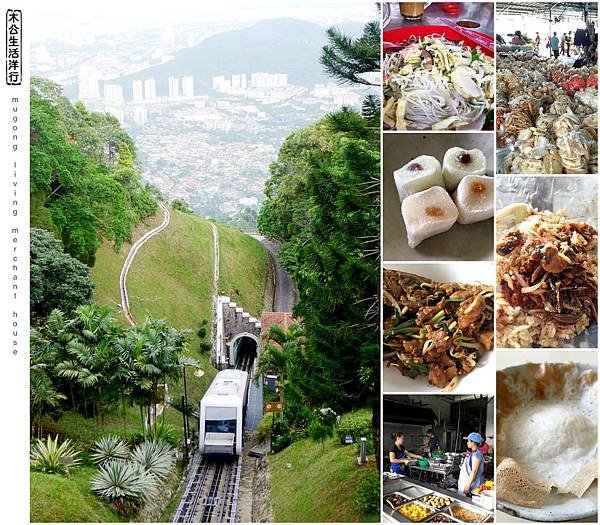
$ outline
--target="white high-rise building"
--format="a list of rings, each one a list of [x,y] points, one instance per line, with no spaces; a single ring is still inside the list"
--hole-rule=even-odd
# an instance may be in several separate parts
[[[288,82],[288,75],[286,74],[277,74],[277,86],[275,87],[286,87]]]
[[[277,74],[261,73],[251,73],[251,87],[256,88],[279,88],[286,87],[288,81],[287,74],[275,73]]]
[[[174,77],[169,77],[168,81],[169,91],[169,97],[171,98],[175,98],[179,97],[179,79]]]
[[[92,65],[84,65],[79,69],[78,78],[79,95],[77,96],[81,99],[92,99],[100,97],[99,82],[99,71]]]
[[[247,85],[247,79],[246,74],[241,74],[237,75],[232,75],[231,82],[231,84],[232,88],[237,89],[246,89]]]
[[[193,97],[194,95],[194,80],[193,76],[184,76],[182,79],[182,95],[185,97]]]
[[[110,107],[106,107],[105,111],[109,114],[115,117],[116,117],[120,124],[123,124],[123,119],[124,115],[123,111],[116,108]]]
[[[104,84],[104,98],[106,102],[113,104],[123,104],[123,90],[122,86],[115,84]]]
[[[143,82],[140,80],[136,80],[132,82],[133,101],[135,102],[139,102],[143,101],[144,98],[143,93]]]
[[[156,92],[155,79],[153,78],[149,78],[144,81],[144,84],[145,100],[150,101],[155,100],[156,98]]]
[[[134,108],[134,122],[138,125],[143,125],[147,122],[148,116],[147,109],[143,106],[139,106]]]
[[[223,76],[217,76],[212,78],[212,85],[213,89],[218,90],[220,90],[222,85],[225,81],[225,77]]]

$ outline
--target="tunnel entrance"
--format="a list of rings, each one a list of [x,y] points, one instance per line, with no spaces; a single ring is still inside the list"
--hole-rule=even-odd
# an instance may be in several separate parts
[[[255,359],[258,354],[258,341],[256,337],[250,334],[241,334],[235,337],[231,344],[230,359],[230,365],[237,369],[243,369],[251,374]]]

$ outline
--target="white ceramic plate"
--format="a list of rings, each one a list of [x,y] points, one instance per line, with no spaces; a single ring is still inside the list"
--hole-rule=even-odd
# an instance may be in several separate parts
[[[549,496],[542,509],[534,509],[508,503],[497,500],[497,508],[504,512],[526,520],[545,522],[568,522],[585,519],[596,516],[598,511],[597,503],[598,493],[596,481],[580,499],[572,495],[559,495],[554,493]]]
[[[494,286],[494,262],[461,262],[459,263],[414,263],[398,264],[384,263],[384,268],[402,271],[443,282],[460,282],[470,284],[484,284]],[[457,387],[451,392],[455,394],[470,394],[475,392],[483,394],[495,394],[495,352],[487,352],[472,372],[460,378]],[[384,366],[383,377],[383,392],[388,393],[400,392],[405,393],[439,393],[443,391],[439,388],[429,384],[425,376],[419,376],[414,379],[404,376],[394,368]]]

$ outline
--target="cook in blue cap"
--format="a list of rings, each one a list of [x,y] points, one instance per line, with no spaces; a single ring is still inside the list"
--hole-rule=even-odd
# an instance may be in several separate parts
[[[469,494],[471,490],[478,487],[484,483],[484,479],[483,475],[484,469],[484,456],[480,449],[484,441],[481,435],[476,432],[471,432],[467,437],[467,446],[471,453],[464,461],[461,467],[461,478],[464,482],[463,484],[459,483],[459,491],[462,491],[465,495]]]

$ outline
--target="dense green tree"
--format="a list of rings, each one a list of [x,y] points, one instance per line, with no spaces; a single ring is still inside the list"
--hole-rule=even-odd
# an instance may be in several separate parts
[[[92,267],[102,237],[111,240],[117,250],[124,241],[130,239],[135,224],[157,210],[156,198],[151,188],[141,182],[135,159],[135,144],[112,115],[88,111],[81,102],[73,104],[61,94],[61,87],[49,81],[34,77],[31,82],[30,115],[30,162],[33,226],[48,227],[47,216],[51,218],[53,227],[61,236],[65,251]]]
[[[370,132],[362,116],[349,109],[325,119],[309,129],[294,133],[284,144],[267,186],[267,198],[259,217],[259,231],[283,242],[280,255],[283,264],[295,280],[299,291],[299,300],[293,312],[302,321],[307,337],[304,354],[310,364],[302,380],[302,389],[309,393],[314,406],[332,399],[340,406],[348,408],[358,403],[364,403],[375,390],[374,382],[378,365],[377,309],[379,230],[378,184],[379,178],[379,147],[376,133]]]
[[[171,203],[171,208],[180,212],[192,214],[194,212],[193,211],[190,207],[188,202],[183,199],[174,199]]]
[[[32,317],[46,317],[53,309],[59,309],[68,314],[72,313],[78,306],[91,302],[94,290],[94,285],[90,278],[90,268],[64,252],[60,241],[53,236],[50,232],[32,227],[30,237],[30,305]]]

